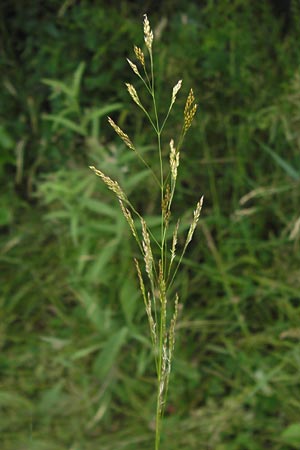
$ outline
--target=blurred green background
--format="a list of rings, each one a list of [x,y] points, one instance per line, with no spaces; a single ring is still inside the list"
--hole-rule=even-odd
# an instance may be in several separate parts
[[[133,45],[143,46],[142,15],[147,12],[156,36],[154,48],[159,104],[163,112],[168,104],[172,88],[181,77],[185,81],[165,134],[166,143],[180,127],[186,94],[192,86],[200,108],[182,153],[175,215],[189,217],[201,193],[206,198],[198,230],[175,283],[182,304],[161,450],[287,450],[300,448],[300,255],[299,251],[300,225],[300,0],[284,2],[233,0],[190,2],[176,0],[135,2],[75,1],[1,0],[1,27],[0,155],[1,192],[0,205],[0,263],[1,283],[0,312],[0,450],[153,450],[155,379],[147,322],[132,260],[138,252],[115,198],[88,169],[90,163],[117,179],[136,205],[157,227],[157,197],[146,173],[108,125],[106,117],[109,113],[156,165],[154,138],[144,118],[131,102],[123,82],[130,82],[140,88],[125,58],[134,60]]]

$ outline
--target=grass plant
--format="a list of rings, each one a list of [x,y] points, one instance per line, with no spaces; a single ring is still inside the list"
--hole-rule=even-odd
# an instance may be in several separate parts
[[[127,66],[128,42],[140,43],[136,17],[144,12],[142,3],[122,0],[117,6],[103,2],[47,2],[47,7],[35,1],[20,2],[14,0],[1,2],[1,40],[0,167],[3,189],[0,201],[0,349],[0,450],[142,450],[153,450],[156,391],[156,377],[144,305],[140,298],[133,255],[138,258],[145,286],[148,275],[143,272],[143,258],[114,196],[107,193],[106,185],[88,172],[90,163],[116,181],[147,223],[149,236],[160,242],[160,188],[149,168],[160,178],[159,156],[151,144],[158,138],[148,119],[135,103],[129,111],[128,92],[121,81],[128,69],[128,82],[136,87],[140,100],[155,121],[152,98],[141,79]],[[149,15],[155,23],[155,96],[159,101],[159,119],[167,113],[172,92],[164,87],[185,79],[162,133],[162,156],[165,181],[169,172],[170,137],[180,136],[185,86],[194,86],[201,105],[201,119],[191,127],[181,155],[173,211],[166,237],[171,240],[179,212],[185,211],[178,232],[178,248],[183,248],[191,210],[200,184],[205,194],[205,214],[169,291],[168,320],[172,319],[176,291],[183,307],[176,324],[176,343],[160,450],[300,450],[299,316],[300,312],[300,228],[299,224],[300,78],[299,15],[291,13],[289,25],[283,32],[281,18],[274,15],[270,2],[243,2],[236,0],[197,3],[172,0],[153,4]],[[145,165],[106,122],[107,114],[126,133],[149,167]],[[124,204],[131,214],[142,242],[142,224],[128,204]],[[152,239],[153,257],[160,259],[160,249]],[[143,66],[128,55],[143,75]],[[173,270],[181,255],[177,250]]]
[[[181,131],[176,141],[172,138],[169,143],[169,159],[167,166],[164,161],[166,143],[165,143],[163,132],[182,85],[182,80],[178,81],[172,90],[169,106],[163,120],[160,116],[155,86],[155,72],[153,48],[154,36],[147,15],[144,15],[143,27],[146,55],[140,47],[134,46],[134,52],[137,60],[137,64],[128,59],[128,63],[135,74],[141,81],[149,96],[153,107],[149,112],[133,84],[126,83],[127,90],[135,104],[143,111],[153,130],[157,147],[157,155],[159,163],[159,174],[149,165],[128,135],[109,117],[108,122],[129,149],[134,152],[141,162],[149,171],[159,192],[160,202],[160,231],[159,236],[155,236],[142,212],[137,210],[117,181],[112,179],[94,166],[89,166],[114,193],[119,201],[121,209],[140,251],[144,265],[142,270],[139,257],[134,260],[138,277],[140,289],[148,319],[157,379],[156,409],[155,420],[155,450],[159,450],[161,438],[162,422],[166,405],[173,352],[175,341],[175,332],[179,298],[178,293],[174,293],[172,288],[174,280],[188,246],[192,240],[201,212],[203,201],[203,196],[197,203],[189,229],[181,252],[177,256],[177,245],[180,222],[172,223],[171,211],[176,187],[178,169],[180,162],[180,153],[184,139],[193,121],[197,108],[192,88],[186,100]],[[172,228],[171,239],[168,238],[170,226]],[[141,223],[138,229],[135,219]]]

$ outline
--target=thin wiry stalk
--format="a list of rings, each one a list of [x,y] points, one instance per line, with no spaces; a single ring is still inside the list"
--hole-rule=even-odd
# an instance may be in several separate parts
[[[159,120],[158,107],[155,86],[155,76],[153,52],[152,50],[154,37],[146,14],[143,21],[144,30],[144,39],[150,63],[150,69],[148,73],[145,55],[140,47],[134,46],[134,52],[137,60],[137,64],[127,59],[132,70],[142,82],[150,96],[153,108],[153,114],[149,113],[142,103],[138,94],[133,85],[126,83],[127,89],[133,101],[144,113],[155,132],[159,163],[159,175],[155,172],[149,164],[140,154],[127,134],[109,117],[109,123],[128,148],[135,152],[137,156],[148,169],[160,189],[160,206],[161,210],[160,239],[156,238],[143,217],[136,209],[118,183],[93,166],[90,167],[114,193],[118,198],[122,212],[141,253],[144,266],[143,272],[139,262],[135,257],[135,264],[141,292],[149,325],[151,341],[154,355],[157,378],[155,444],[155,450],[159,450],[161,438],[162,422],[167,399],[170,373],[175,341],[176,324],[179,298],[177,292],[173,304],[167,303],[171,287],[182,261],[188,245],[191,241],[200,216],[203,197],[197,204],[182,252],[174,269],[172,264],[177,260],[176,256],[179,227],[179,220],[175,226],[171,246],[168,241],[167,232],[171,219],[171,213],[177,178],[177,173],[180,161],[180,151],[185,136],[191,125],[197,109],[194,96],[193,90],[190,90],[184,109],[182,128],[176,146],[173,138],[170,142],[169,167],[165,172],[162,151],[163,144],[162,134],[176,100],[177,95],[183,82],[179,80],[173,88],[168,111],[161,124]],[[137,227],[133,217],[137,218],[141,226],[141,230]],[[148,290],[144,281],[147,280]]]
[[[151,72],[151,93],[153,104],[155,119],[158,149],[160,172],[160,187],[161,209],[161,236],[160,251],[159,286],[159,294],[161,302],[160,308],[158,353],[157,382],[156,416],[156,427],[155,446],[155,450],[159,450],[161,435],[161,415],[162,409],[161,402],[163,392],[162,379],[163,357],[163,346],[166,323],[166,302],[165,293],[162,293],[162,281],[164,276],[163,272],[164,260],[165,257],[164,252],[164,216],[162,207],[164,199],[164,186],[163,163],[162,159],[161,136],[155,93],[155,87],[154,68],[152,50],[152,45],[147,45],[146,24],[144,28],[145,32],[145,40],[149,51]],[[147,20],[147,16],[145,18],[144,24]]]

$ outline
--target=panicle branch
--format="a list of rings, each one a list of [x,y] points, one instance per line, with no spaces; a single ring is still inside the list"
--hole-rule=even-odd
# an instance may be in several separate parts
[[[139,76],[141,76],[136,65],[128,58],[127,59],[126,57],[127,61],[135,74]]]
[[[144,14],[144,37],[145,43],[150,53],[152,52],[153,34],[152,29],[151,31],[150,24],[148,18],[146,14]]]
[[[182,80],[179,80],[177,84],[173,87],[172,93],[171,104],[171,108],[174,103],[175,103],[177,94],[179,91],[182,85]]]
[[[179,161],[180,155],[179,151],[176,151],[173,138],[172,140],[171,138],[170,145],[170,162],[171,178],[174,184],[176,182],[177,176],[177,170],[179,165]]]
[[[121,128],[109,117],[108,116],[108,121],[111,126],[123,141],[130,149],[135,150],[135,148],[132,142],[127,134],[121,130]]]
[[[125,83],[126,86],[129,93],[133,100],[137,105],[143,109],[144,109],[141,103],[136,90],[133,85],[132,85],[129,83]]]
[[[194,92],[193,94],[193,89],[191,89],[188,96],[185,107],[184,112],[184,127],[183,125],[184,134],[187,132],[191,125],[196,112],[197,108],[198,105],[194,103],[195,101]]]
[[[145,69],[145,59],[143,51],[138,47],[136,46],[134,46],[134,51],[137,59],[141,64]]]
[[[187,237],[185,247],[191,242],[192,238],[198,222],[200,215],[203,203],[203,196],[202,196],[197,204],[193,214],[193,220],[190,226]]]
[[[143,242],[142,242],[144,253],[144,258],[146,271],[148,275],[149,279],[151,283],[154,283],[153,270],[153,256],[152,252],[150,239],[149,234],[147,230],[147,226],[145,220],[141,217],[142,232],[143,238]]]
[[[96,175],[100,177],[110,190],[111,190],[116,194],[119,199],[123,201],[127,201],[127,198],[125,194],[117,182],[117,181],[112,180],[111,178],[107,176],[101,171],[93,166],[89,166],[90,169],[93,170]]]
[[[120,205],[124,216],[129,225],[130,228],[133,236],[139,244],[140,241],[139,240],[135,226],[134,221],[130,212],[128,208],[126,207],[125,206],[121,200],[119,200]]]

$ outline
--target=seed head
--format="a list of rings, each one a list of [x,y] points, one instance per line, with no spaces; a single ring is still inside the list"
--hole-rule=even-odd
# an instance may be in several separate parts
[[[118,125],[109,117],[108,116],[108,121],[111,126],[123,141],[130,149],[135,150],[135,148],[132,142],[126,133],[124,133]]]
[[[146,271],[148,275],[150,282],[153,282],[153,258],[150,239],[147,229],[147,226],[145,221],[142,217],[141,220],[142,230],[143,242],[142,242],[144,253],[144,258]]]
[[[176,149],[174,145],[174,141],[173,138],[170,142],[170,161],[171,177],[174,183],[176,181],[177,175],[177,169],[179,165],[179,159],[180,155],[178,151],[176,151]]]
[[[175,258],[176,254],[176,248],[178,235],[178,231],[180,222],[180,220],[178,220],[174,231],[173,234],[172,246],[171,251],[171,256],[170,267],[173,262]]]
[[[146,14],[144,14],[144,39],[147,47],[150,53],[151,53],[152,50],[153,34],[152,30],[151,30],[149,21]]]
[[[177,84],[173,87],[171,103],[171,107],[173,105],[176,99],[176,96],[181,87],[182,83],[182,80],[179,80]]]
[[[170,201],[171,197],[170,186],[171,185],[167,184],[164,197],[162,201],[162,205],[161,206],[165,223],[167,225],[168,225],[171,213],[170,210]]]
[[[138,47],[136,46],[134,46],[134,51],[136,56],[138,60],[141,64],[144,68],[145,66],[145,60],[143,51]]]
[[[90,169],[93,170],[96,175],[100,177],[110,190],[112,190],[117,196],[120,200],[127,201],[126,195],[125,194],[122,190],[118,183],[107,176],[101,171],[97,169],[93,166],[89,166]]]
[[[202,196],[196,206],[196,208],[193,214],[194,215],[193,220],[191,224],[189,229],[185,246],[187,246],[191,241],[198,222],[200,215],[203,203],[203,196]]]
[[[138,106],[142,107],[141,103],[135,88],[130,84],[129,83],[125,83],[129,93],[131,96],[133,100]]]
[[[185,133],[187,132],[191,125],[195,114],[197,109],[197,104],[194,103],[195,99],[194,94],[192,89],[191,89],[188,96],[185,107],[184,112],[184,124],[183,128]]]
[[[137,66],[128,58],[126,58],[128,63],[129,63],[130,67],[132,68],[133,72],[139,76],[140,76]]]
[[[188,111],[191,107],[195,100],[194,93],[193,94],[193,89],[191,88],[188,96],[187,99],[184,111],[184,115],[185,117]]]

